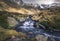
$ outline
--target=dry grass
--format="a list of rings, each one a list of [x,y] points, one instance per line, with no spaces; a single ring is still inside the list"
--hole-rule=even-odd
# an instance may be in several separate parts
[[[34,8],[30,9],[24,8],[22,7],[18,9],[16,8],[11,7],[5,3],[4,2],[0,2],[1,7],[0,5],[0,11],[4,11],[13,12],[24,14],[32,15],[38,13],[39,13],[37,9],[32,9]]]
[[[14,36],[18,36],[23,38],[27,37],[26,36],[24,33],[20,32],[19,33],[14,30],[5,29],[0,27],[0,41],[3,41],[8,38]]]

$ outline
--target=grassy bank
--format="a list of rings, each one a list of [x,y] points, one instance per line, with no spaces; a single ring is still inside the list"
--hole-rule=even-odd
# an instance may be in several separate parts
[[[25,34],[21,32],[19,32],[19,33],[14,30],[5,29],[1,27],[0,28],[0,41],[5,41],[7,39],[11,38],[13,36],[19,37],[18,36],[22,38],[26,38],[26,34]]]

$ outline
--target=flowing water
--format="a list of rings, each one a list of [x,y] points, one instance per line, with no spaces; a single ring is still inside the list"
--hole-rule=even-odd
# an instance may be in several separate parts
[[[60,41],[60,32],[57,31],[53,31],[51,32],[51,31],[48,31],[46,29],[44,29],[45,26],[41,25],[42,28],[39,27],[38,29],[35,25],[37,22],[33,21],[30,17],[27,17],[26,20],[21,23],[23,25],[20,25],[16,27],[15,28],[17,32],[24,32],[24,33],[27,33],[27,35],[29,35],[29,36],[32,35],[33,38],[35,36],[39,34],[41,35],[44,35],[45,37],[54,38],[56,41]],[[60,6],[60,1],[58,0],[57,2],[56,0],[52,0],[50,1],[48,0],[48,1],[47,0],[45,1],[43,0],[43,1],[42,0],[37,0],[37,1],[35,0],[35,1],[29,0],[29,1],[28,0],[23,0],[24,3],[28,4],[28,3],[31,4],[32,3],[32,4],[38,4],[41,8],[47,7],[48,8],[49,7],[50,8],[51,6],[56,6],[57,3]],[[20,4],[20,0],[17,1],[16,0],[13,1],[17,4],[19,5]],[[8,3],[10,2],[8,1]],[[44,4],[44,5],[41,5]],[[45,6],[46,5],[46,6]],[[40,28],[40,29],[39,28]]]
[[[49,31],[46,31],[48,30],[44,29],[43,25],[41,29],[40,27],[40,29],[34,26],[37,22],[33,21],[30,17],[27,17],[25,21],[21,23],[23,24],[21,25],[17,27],[16,26],[16,31],[19,32],[23,32],[27,34],[27,35],[31,37],[32,36],[33,37],[39,34],[45,36],[46,37],[53,38],[57,41],[60,41],[60,32],[56,31],[51,31],[53,32]]]

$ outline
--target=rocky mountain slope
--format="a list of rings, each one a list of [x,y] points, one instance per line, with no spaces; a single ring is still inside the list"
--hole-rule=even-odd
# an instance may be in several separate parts
[[[12,12],[16,13],[14,12],[18,13],[31,15],[32,14],[36,14],[40,12],[38,9],[36,9],[32,8],[28,9],[30,7],[25,8],[21,6],[17,6],[17,8],[14,3],[12,7],[12,4],[11,6],[3,1],[0,1],[0,11],[5,11]]]

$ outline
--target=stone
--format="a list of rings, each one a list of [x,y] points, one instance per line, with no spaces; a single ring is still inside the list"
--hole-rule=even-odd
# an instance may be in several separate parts
[[[37,41],[47,41],[48,37],[46,37],[42,35],[37,35],[36,37]]]
[[[9,18],[7,19],[10,27],[12,27],[16,25],[17,24],[19,23],[13,18],[11,17],[7,17]]]

